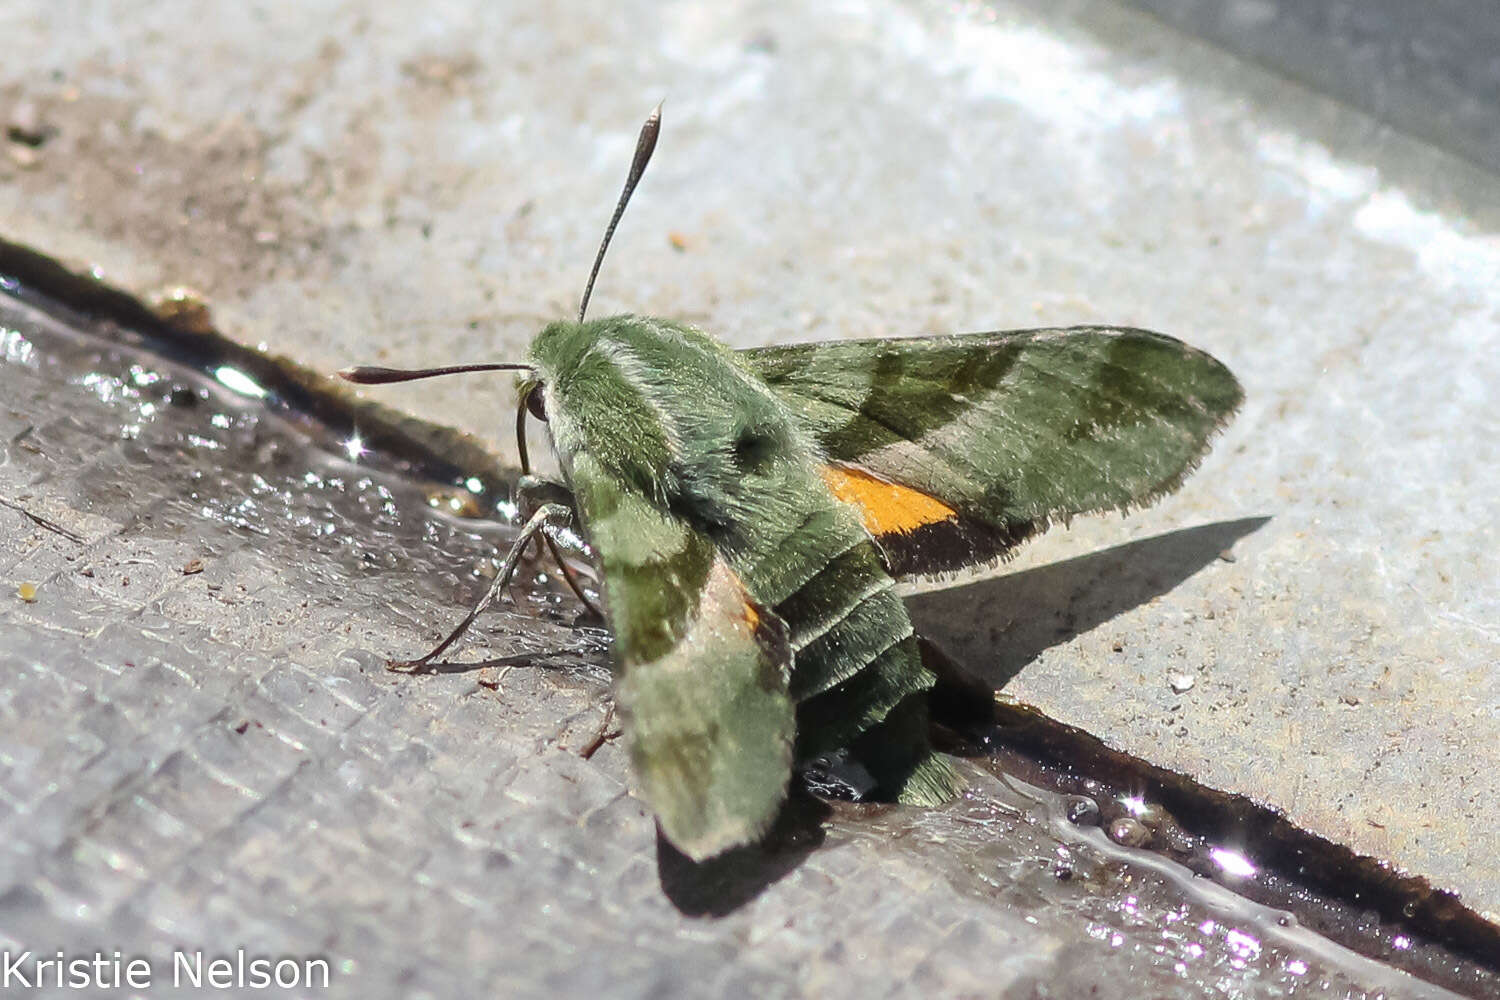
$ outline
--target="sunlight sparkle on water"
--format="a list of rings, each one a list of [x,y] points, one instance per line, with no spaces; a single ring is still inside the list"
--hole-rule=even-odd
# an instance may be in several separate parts
[[[259,399],[264,398],[267,394],[265,389],[243,372],[233,367],[225,365],[214,370],[214,377],[219,383],[237,393]]]
[[[1213,861],[1227,874],[1244,878],[1254,876],[1257,872],[1257,868],[1243,855],[1235,851],[1220,847],[1215,847],[1210,850],[1209,854]]]
[[[1239,957],[1247,960],[1257,956],[1262,946],[1258,939],[1238,929],[1230,929],[1225,936],[1225,942],[1229,949]]]
[[[342,444],[351,462],[352,461],[358,461],[367,451],[360,435],[356,432]]]

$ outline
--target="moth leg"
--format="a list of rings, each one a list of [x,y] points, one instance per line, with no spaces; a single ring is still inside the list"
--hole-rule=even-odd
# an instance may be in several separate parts
[[[576,509],[576,503],[572,493],[565,484],[531,475],[522,475],[518,482],[516,492],[516,501],[523,517],[528,517],[541,507],[548,504]]]
[[[443,641],[422,657],[406,661],[389,661],[387,667],[392,670],[409,672],[422,669],[439,656],[464,635],[479,615],[490,607],[512,578],[523,552],[533,537],[549,528],[567,525],[572,519],[572,510],[564,505],[547,503],[541,505],[530,518],[509,551],[501,567],[486,592],[465,617]]]
[[[612,698],[608,705],[602,721],[591,740],[579,751],[579,755],[586,760],[590,759],[601,747],[613,737],[619,735],[619,730],[611,731],[611,726],[614,721],[616,707]]]
[[[528,474],[520,476],[514,497],[521,518],[529,519],[543,503],[557,503],[576,511],[576,504],[572,494],[565,484]],[[535,553],[524,556],[528,563],[538,560],[542,557],[544,547],[541,538],[536,538],[531,548]]]
[[[571,568],[565,562],[553,539],[549,536],[544,536],[544,541],[559,568],[564,579],[570,588],[591,615],[598,619],[602,620],[604,616],[601,608],[586,594]]]
[[[528,519],[544,504],[551,503],[565,506],[576,512],[576,503],[572,493],[565,484],[529,474],[520,476],[514,497],[521,518]],[[533,544],[525,558],[529,564],[542,558],[544,550],[543,538],[533,538]]]
[[[545,504],[565,506],[576,511],[576,504],[572,493],[565,484],[529,475],[521,476],[517,489],[517,501],[524,517],[529,509],[538,509]],[[588,597],[574,573],[566,563],[554,540],[548,535],[543,535],[542,540],[556,563],[566,583],[578,599],[593,616],[602,620],[603,613],[596,603]]]

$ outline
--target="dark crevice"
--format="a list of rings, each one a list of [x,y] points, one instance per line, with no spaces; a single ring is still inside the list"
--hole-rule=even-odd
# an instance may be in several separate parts
[[[291,360],[246,347],[222,335],[206,323],[207,309],[202,304],[154,311],[137,298],[85,274],[80,274],[29,248],[0,238],[0,290],[123,347],[148,351],[164,359],[210,375],[226,367],[241,373],[266,393],[259,401],[270,411],[310,436],[314,444],[337,455],[356,433],[368,453],[361,463],[426,482],[455,486],[477,477],[484,488],[467,494],[485,498],[508,499],[514,477],[477,444],[454,432],[421,422],[390,408],[360,401],[329,378]]]
[[[946,751],[974,759],[999,775],[1010,775],[1050,791],[1079,797],[1080,815],[1108,829],[1119,820],[1138,818],[1147,838],[1145,846],[1253,901],[1290,912],[1300,924],[1358,953],[1464,995],[1483,997],[1500,995],[1500,928],[1463,904],[1457,895],[1297,826],[1279,810],[1248,797],[1207,787],[1190,777],[1114,749],[1093,734],[1058,721],[1029,706],[1002,698],[984,702],[988,683],[926,643],[923,661],[939,675],[933,701],[940,745]],[[1215,850],[1231,847],[1257,869],[1251,878],[1234,876],[1215,860]]]

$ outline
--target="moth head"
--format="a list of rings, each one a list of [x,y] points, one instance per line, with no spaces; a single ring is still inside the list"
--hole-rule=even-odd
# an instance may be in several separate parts
[[[538,377],[538,366],[534,364],[488,363],[421,369],[398,369],[370,366],[355,366],[338,371],[339,377],[358,384],[387,384],[449,374],[509,370],[525,371],[529,374],[522,385],[516,423],[519,452],[523,474],[530,472],[524,432],[525,416],[529,413],[543,423],[547,422],[544,381]],[[581,299],[577,324],[553,324],[542,332],[532,349],[535,356],[540,342],[546,340],[554,328],[581,330],[591,293],[609,243],[633,192],[651,158],[659,132],[661,107],[659,103],[642,127],[626,182],[601,243]]]

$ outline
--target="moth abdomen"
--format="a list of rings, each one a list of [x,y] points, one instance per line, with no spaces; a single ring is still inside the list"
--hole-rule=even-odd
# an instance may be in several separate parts
[[[928,690],[908,696],[890,710],[880,722],[867,729],[851,744],[850,755],[862,763],[871,773],[880,777],[873,797],[913,805],[935,806],[950,802],[962,789],[964,784],[948,758],[934,751],[930,744],[930,716]]]
[[[794,675],[790,693],[799,700],[810,698],[837,686],[867,668],[891,648],[911,635],[912,628],[900,597],[895,594],[893,583],[881,582],[874,586],[855,580],[856,589],[847,598],[854,602],[836,623],[801,646],[799,630],[793,625],[794,646],[800,663],[806,666]],[[862,597],[858,596],[862,591],[869,591]]]
[[[855,673],[834,687],[800,700],[798,706],[799,738],[799,757],[806,757],[853,744],[859,736],[885,719],[889,712],[909,697],[927,692],[933,680],[921,669],[914,636],[908,635],[874,656]]]
[[[961,784],[949,765],[930,750],[926,698],[934,678],[922,665],[909,617],[877,552],[852,510],[845,509],[837,517],[783,538],[780,549],[795,552],[810,530],[816,530],[823,541],[834,535],[847,544],[835,548],[793,593],[776,605],[776,614],[787,622],[794,658],[789,694],[797,702],[795,759],[803,761],[829,753],[843,753],[871,774],[878,797],[931,804],[952,798]],[[837,508],[843,506],[818,478],[808,487]]]

